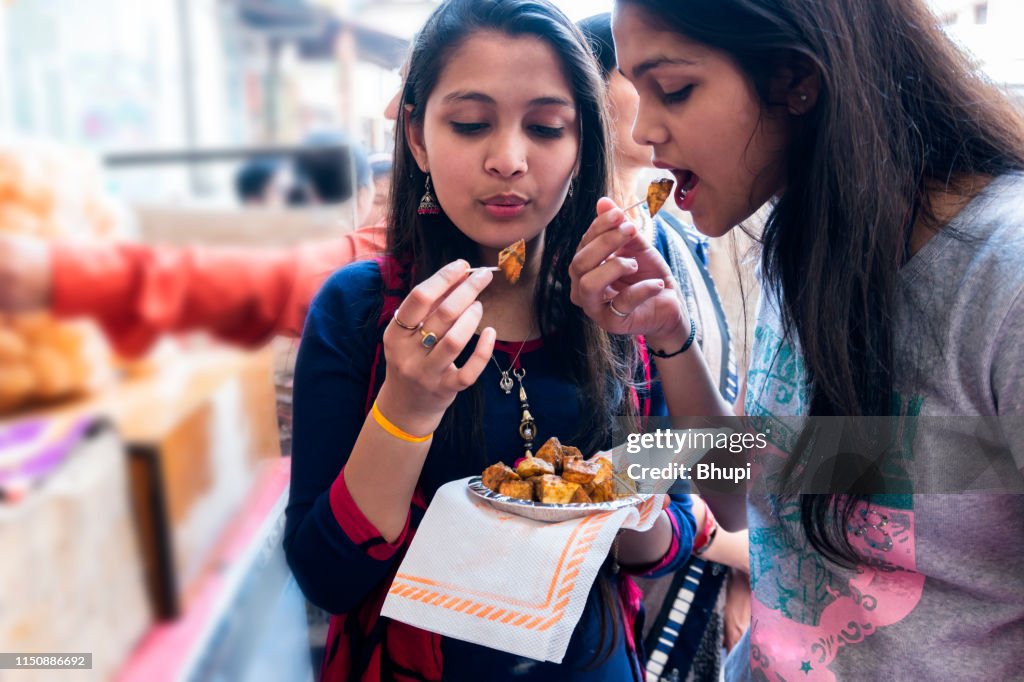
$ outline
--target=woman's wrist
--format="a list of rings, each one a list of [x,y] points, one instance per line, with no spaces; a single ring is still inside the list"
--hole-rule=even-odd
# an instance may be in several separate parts
[[[384,380],[375,402],[376,408],[389,424],[414,438],[421,438],[433,433],[439,425],[444,413],[443,410],[439,415],[435,410],[419,411],[408,405],[406,401],[401,399],[401,391],[397,391]]]
[[[696,333],[696,326],[691,319],[689,326],[690,330],[687,338],[679,347],[674,350],[670,349],[663,349],[653,346],[648,343],[648,347],[651,355],[657,358],[668,359],[675,357],[684,353],[690,349],[695,341]]]
[[[691,337],[691,332],[695,331],[695,327],[688,318],[682,317],[667,330],[645,335],[645,341],[649,349],[663,353],[671,354],[681,349]]]

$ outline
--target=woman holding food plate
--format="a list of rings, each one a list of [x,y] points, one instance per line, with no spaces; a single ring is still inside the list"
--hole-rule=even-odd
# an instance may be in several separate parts
[[[398,121],[387,258],[346,267],[330,278],[311,306],[297,362],[295,381],[293,471],[285,543],[289,563],[307,598],[333,614],[323,672],[324,679],[476,679],[559,680],[639,679],[640,665],[634,642],[636,595],[626,575],[673,572],[686,558],[705,516],[685,495],[673,496],[648,532],[624,531],[596,580],[562,663],[542,663],[424,631],[378,616],[386,590],[434,492],[445,483],[476,475],[498,460],[511,467],[555,436],[587,457],[611,447],[613,417],[666,413],[663,397],[646,382],[650,369],[633,338],[608,335],[569,300],[568,268],[598,199],[609,190],[610,153],[602,82],[583,36],[561,12],[543,0],[449,0],[438,7],[415,41]],[[490,271],[500,252],[522,239],[524,256],[517,283]]]

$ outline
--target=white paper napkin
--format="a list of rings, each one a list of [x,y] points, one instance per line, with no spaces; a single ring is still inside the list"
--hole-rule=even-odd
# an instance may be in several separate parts
[[[647,495],[641,505],[558,523],[544,523],[497,511],[468,491],[466,479],[446,484],[436,492],[383,604],[382,615],[432,632],[538,660],[561,662],[597,574],[619,529],[645,530],[653,526],[663,505],[663,495]]]

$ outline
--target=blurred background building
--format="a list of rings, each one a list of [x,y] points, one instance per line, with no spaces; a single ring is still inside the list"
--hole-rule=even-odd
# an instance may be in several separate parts
[[[345,130],[372,152],[389,149],[392,125],[381,116],[383,107],[399,84],[398,70],[411,38],[435,4],[435,0],[162,0],[140,3],[129,0],[8,0],[0,4],[0,129],[51,139],[100,153],[297,143],[313,130],[329,128]],[[976,55],[982,68],[1019,98],[1024,96],[1024,44],[1019,35],[1024,24],[1024,4],[1015,0],[931,0],[950,32]],[[180,168],[164,170],[159,181],[119,178],[122,192],[151,199],[188,191],[211,191]],[[610,8],[610,0],[561,2],[573,19]]]
[[[931,0],[932,7],[939,16],[948,33],[977,58],[979,65],[993,81],[1003,86],[1016,101],[1024,107],[1024,4],[1018,0]]]

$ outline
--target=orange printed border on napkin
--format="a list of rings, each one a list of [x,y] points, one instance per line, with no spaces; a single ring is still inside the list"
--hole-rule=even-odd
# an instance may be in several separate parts
[[[580,566],[605,524],[616,512],[604,512],[583,518],[572,532],[555,568],[545,601],[539,604],[530,604],[506,595],[483,592],[461,588],[453,584],[440,582],[399,572],[389,590],[390,595],[437,606],[457,612],[530,630],[545,631],[560,621],[570,600],[569,596],[574,589]],[[640,516],[637,526],[643,527],[652,514],[661,512],[661,496],[653,496],[643,502],[638,509]],[[453,592],[470,595],[510,607],[504,608],[461,596],[454,596]],[[526,609],[533,613],[523,613]]]

